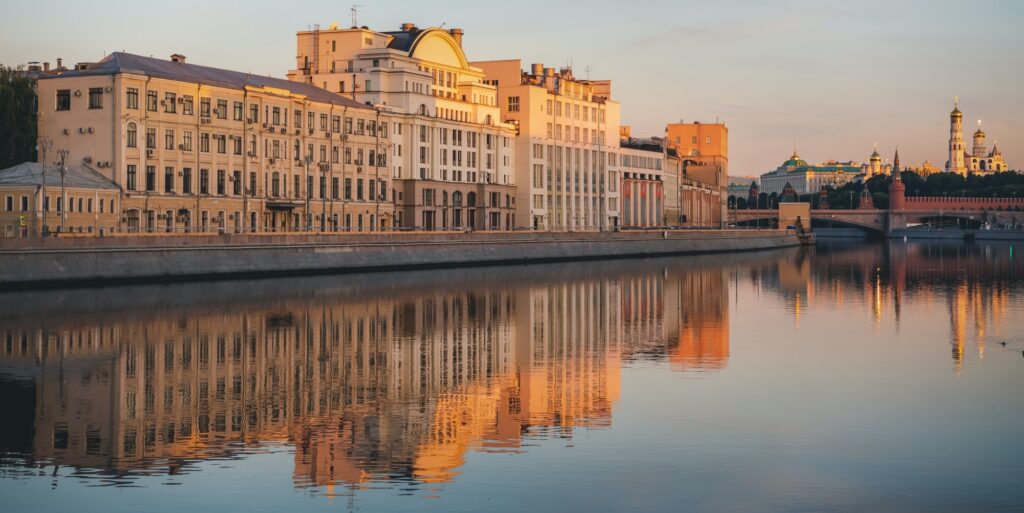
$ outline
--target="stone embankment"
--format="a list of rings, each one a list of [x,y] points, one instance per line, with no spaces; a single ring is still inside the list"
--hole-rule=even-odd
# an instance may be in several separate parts
[[[801,239],[789,231],[729,230],[725,231],[639,231],[604,233],[544,233],[526,232],[440,233],[398,233],[319,235],[141,236],[127,237],[36,239],[0,239],[0,288],[26,288],[72,284],[93,285],[140,282],[356,272],[512,264],[766,250],[801,245]]]

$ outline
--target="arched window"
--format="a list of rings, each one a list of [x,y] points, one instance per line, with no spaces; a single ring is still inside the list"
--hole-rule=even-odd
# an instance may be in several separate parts
[[[462,193],[457,191],[452,193],[452,202],[454,207],[459,209],[462,205]]]
[[[469,192],[467,195],[467,206],[472,207],[476,206],[476,194],[473,192]]]
[[[130,122],[127,124],[126,139],[127,147],[132,148],[137,148],[137,126],[135,122]]]

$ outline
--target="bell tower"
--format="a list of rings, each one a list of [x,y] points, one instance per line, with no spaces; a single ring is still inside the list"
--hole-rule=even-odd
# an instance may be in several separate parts
[[[946,171],[962,174],[966,174],[966,170],[964,151],[965,149],[962,130],[962,114],[958,107],[958,98],[954,99],[954,109],[950,114],[949,158],[947,162]]]

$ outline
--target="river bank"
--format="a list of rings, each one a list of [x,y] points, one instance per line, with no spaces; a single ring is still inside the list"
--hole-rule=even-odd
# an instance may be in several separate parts
[[[597,233],[402,233],[326,235],[237,235],[227,236],[71,238],[38,240],[24,239],[5,242],[0,248],[0,287],[10,288],[232,278],[263,276],[299,275],[567,261],[766,250],[801,245],[799,237],[786,231],[731,230],[727,231],[664,231]]]

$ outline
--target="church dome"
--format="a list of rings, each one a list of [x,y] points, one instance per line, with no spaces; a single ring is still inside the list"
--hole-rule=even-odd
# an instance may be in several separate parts
[[[961,112],[958,108],[958,106],[956,106],[952,112],[950,114],[951,117],[958,118],[962,118],[962,114]]]
[[[985,137],[986,134],[979,128],[973,133],[974,137]]]
[[[872,154],[870,158],[870,160],[875,161],[879,161],[881,160],[881,156],[876,149]]]

